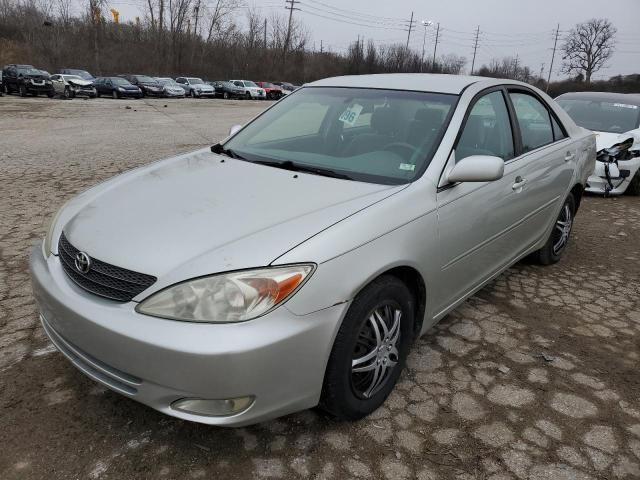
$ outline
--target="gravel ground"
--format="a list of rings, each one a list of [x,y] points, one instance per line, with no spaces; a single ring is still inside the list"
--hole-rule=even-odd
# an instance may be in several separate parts
[[[135,478],[296,478],[541,479],[640,478],[640,299],[640,200],[629,196],[617,199],[586,198],[578,215],[570,247],[560,264],[544,268],[523,262],[514,266],[417,341],[399,385],[383,407],[368,419],[354,423],[335,423],[313,410],[243,429],[219,429],[170,418],[103,388],[83,376],[50,346],[39,324],[29,282],[27,255],[30,247],[44,235],[49,218],[64,201],[85,188],[135,166],[209,144],[225,136],[230,125],[243,122],[267,106],[264,102],[208,100],[149,101],[77,100],[70,101],[5,97],[0,99],[0,479]]]

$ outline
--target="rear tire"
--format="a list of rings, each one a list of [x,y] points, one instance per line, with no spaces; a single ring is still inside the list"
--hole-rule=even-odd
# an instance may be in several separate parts
[[[625,192],[629,195],[638,196],[640,196],[640,168],[635,174],[633,178],[627,188]]]
[[[385,275],[373,281],[356,296],[345,317],[336,337],[328,362],[323,383],[320,406],[324,410],[339,420],[355,420],[365,417],[381,406],[393,389],[404,367],[414,334],[415,301],[406,285],[395,276]]]
[[[574,220],[575,210],[575,200],[573,194],[570,193],[564,203],[558,217],[554,223],[553,229],[547,241],[544,246],[533,254],[535,260],[542,265],[549,265],[558,262],[564,253],[569,242],[571,232]]]
[[[65,87],[64,93],[64,97],[65,99],[69,99],[73,98],[72,92],[71,92],[69,87]]]
[[[190,91],[190,96],[195,99],[196,97],[197,99],[195,91],[193,90]]]
[[[26,97],[27,95],[27,90],[25,86],[24,85],[20,85],[18,89],[20,97]]]
[[[223,99],[229,99],[229,94],[228,92],[224,92],[223,95]]]
[[[247,100],[251,100],[252,98],[250,93],[248,92],[246,92],[245,97]]]

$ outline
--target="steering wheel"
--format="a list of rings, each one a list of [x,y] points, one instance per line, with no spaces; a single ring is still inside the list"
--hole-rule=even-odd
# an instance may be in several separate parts
[[[396,153],[404,159],[408,160],[417,152],[417,148],[410,144],[405,142],[393,142],[384,146],[382,150],[390,151]],[[409,154],[406,156],[404,155]]]

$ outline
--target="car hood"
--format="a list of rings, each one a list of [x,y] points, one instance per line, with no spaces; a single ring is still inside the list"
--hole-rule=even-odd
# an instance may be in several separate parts
[[[603,149],[608,148],[629,138],[634,138],[634,143],[630,150],[640,150],[640,128],[639,128],[620,134],[621,133],[599,132],[594,132],[596,136],[596,146],[598,152]]]
[[[86,86],[90,86],[94,83],[93,82],[85,80],[77,79],[70,79],[66,81],[70,84],[82,87]]]
[[[120,176],[82,195],[86,199],[77,206],[72,216],[61,216],[62,227],[68,240],[77,248],[102,261],[160,278],[158,288],[189,278],[218,272],[269,265],[275,259],[319,232],[405,187],[391,186],[344,180],[294,172],[232,159],[214,154],[208,149],[165,160]]]

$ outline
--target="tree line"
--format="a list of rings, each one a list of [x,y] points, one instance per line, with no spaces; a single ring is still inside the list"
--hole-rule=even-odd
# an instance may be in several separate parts
[[[405,72],[466,73],[467,58],[452,54],[426,59],[403,44],[377,45],[372,40],[356,39],[342,53],[313,48],[307,28],[294,16],[275,13],[264,15],[259,10],[246,7],[240,0],[139,0],[142,14],[133,21],[121,23],[117,11],[108,8],[107,0],[81,0],[81,11],[73,10],[76,0],[0,0],[0,65],[11,63],[28,63],[49,71],[61,68],[85,68],[95,75],[113,75],[127,73],[142,73],[161,76],[195,75],[210,79],[239,78],[278,80],[302,83],[334,75]],[[613,53],[615,29],[607,20],[591,20],[573,28],[562,47],[563,72],[572,75],[572,80],[552,83],[548,88],[551,94],[562,93],[566,88],[583,89],[587,88],[640,90],[637,78],[619,78],[604,82],[591,82],[591,76],[601,68]],[[516,58],[494,59],[477,69],[473,74],[521,80],[547,89],[546,81]]]

